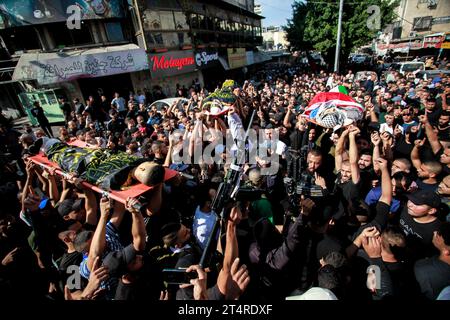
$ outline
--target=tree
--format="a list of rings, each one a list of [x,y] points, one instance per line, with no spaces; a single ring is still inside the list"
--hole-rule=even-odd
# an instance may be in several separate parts
[[[307,50],[314,49],[321,52],[325,59],[331,65],[334,60],[336,45],[337,29],[339,10],[339,0],[306,0],[301,2],[297,1],[293,3],[293,15],[284,29],[287,33],[287,38],[290,42],[293,49],[300,50]],[[341,60],[345,60],[353,49],[369,43],[376,36],[377,32],[381,30],[396,18],[394,11],[399,4],[399,0],[345,0],[342,21],[341,50]],[[368,28],[367,21],[372,14],[367,13],[367,9],[372,5],[377,5],[380,9],[380,30],[373,30]]]
[[[292,48],[299,50],[309,50],[313,49],[312,44],[305,40],[304,36],[306,24],[306,15],[308,11],[308,7],[305,3],[299,2],[294,2],[292,6],[293,10],[293,15],[292,19],[289,19],[287,25],[283,27],[287,34],[286,38],[289,42]]]

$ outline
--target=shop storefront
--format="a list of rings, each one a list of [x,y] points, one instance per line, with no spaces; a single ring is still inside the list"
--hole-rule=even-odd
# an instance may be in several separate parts
[[[14,81],[28,81],[32,80],[37,84],[34,90],[29,90],[30,97],[41,97],[44,90],[50,91],[62,91],[61,95],[70,100],[77,98],[86,100],[90,94],[97,98],[100,93],[112,98],[114,91],[118,90],[124,97],[133,89],[130,74],[148,69],[148,61],[145,51],[133,44],[126,45],[82,50],[67,51],[62,53],[27,53],[22,55],[15,69],[12,77]],[[26,102],[25,109],[29,108],[28,104],[34,101],[21,96],[22,103]],[[47,110],[43,108],[51,116],[54,111],[52,107]],[[49,107],[54,103],[47,103]]]
[[[226,76],[225,70],[220,62],[220,58],[219,53],[216,49],[204,49],[202,50],[196,51],[194,56],[197,68],[201,70],[204,80],[205,87],[210,91],[214,90],[218,86],[220,86],[223,82],[223,80]]]
[[[176,85],[184,86],[188,89],[197,78],[203,87],[204,84],[203,77],[196,64],[193,50],[180,50],[156,54],[148,54],[150,77],[147,72],[142,72],[132,75],[132,79],[134,87],[151,89],[155,86],[158,86],[162,88],[164,93],[169,97],[175,96],[176,92]]]

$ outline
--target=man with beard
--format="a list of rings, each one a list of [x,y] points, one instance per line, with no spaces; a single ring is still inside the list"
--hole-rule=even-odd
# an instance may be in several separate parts
[[[375,173],[373,168],[372,161],[372,152],[370,149],[366,149],[361,151],[361,154],[358,161],[358,166],[360,170],[360,171],[362,186],[361,194],[367,194],[367,192],[371,189],[373,180],[378,180],[378,178]]]
[[[438,125],[437,130],[438,128],[438,139],[448,141],[450,137],[450,112],[446,111],[443,111],[439,118]]]
[[[352,128],[344,130],[336,147],[335,164],[335,169],[337,170],[338,174],[335,187],[333,192],[337,210],[334,215],[334,219],[338,220],[344,217],[350,218],[351,215],[350,208],[355,203],[359,202],[360,196],[360,169],[358,163],[358,153],[356,143],[356,135],[361,131],[356,127],[352,127]],[[345,139],[349,138],[349,160],[343,160]]]

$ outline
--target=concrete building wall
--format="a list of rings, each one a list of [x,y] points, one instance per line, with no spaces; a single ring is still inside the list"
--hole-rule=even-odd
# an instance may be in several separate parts
[[[434,18],[450,17],[450,0],[434,0],[437,4],[435,8],[428,8],[429,4],[428,0],[402,0],[402,1],[397,12],[404,20],[401,21],[402,31],[402,38],[408,38],[411,31],[415,31],[418,35],[424,35],[439,32],[445,32],[450,31],[450,20],[446,23],[437,23],[438,22],[435,18],[431,30],[421,31],[417,31],[413,30],[413,23],[415,18],[420,17],[432,16]]]
[[[280,43],[283,47],[285,47],[289,46],[289,42],[286,39],[286,32],[281,29],[282,28],[276,27],[275,26],[272,30],[269,26],[269,28],[264,28],[265,32],[262,33],[264,45],[265,45],[266,49],[270,49],[268,47],[269,44],[273,44],[273,47],[277,47]]]

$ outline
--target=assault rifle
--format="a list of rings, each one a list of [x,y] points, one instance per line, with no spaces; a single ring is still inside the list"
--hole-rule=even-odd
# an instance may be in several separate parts
[[[203,268],[209,266],[212,254],[212,253],[217,245],[217,241],[216,237],[220,227],[220,220],[226,221],[230,207],[234,204],[241,200],[251,200],[250,198],[256,198],[261,196],[261,192],[255,191],[250,191],[240,187],[240,183],[243,172],[243,167],[245,162],[246,148],[245,146],[256,111],[253,110],[243,141],[236,141],[237,147],[237,153],[232,162],[224,180],[219,186],[217,193],[212,202],[211,208],[215,215],[215,222],[211,233],[201,257],[199,265]]]

